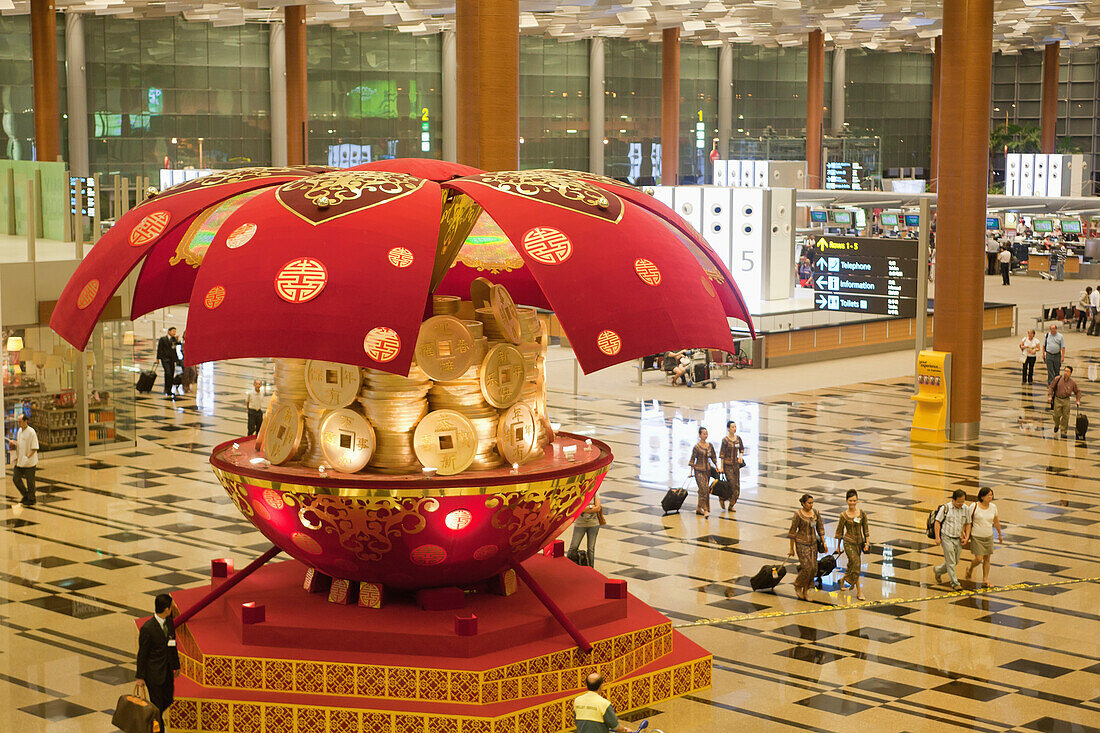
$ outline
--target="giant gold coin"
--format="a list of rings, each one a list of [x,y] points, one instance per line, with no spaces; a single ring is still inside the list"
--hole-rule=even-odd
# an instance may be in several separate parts
[[[450,410],[436,410],[428,414],[417,424],[413,438],[413,448],[418,460],[427,468],[434,468],[439,475],[451,475],[459,473],[469,467],[478,450],[478,442],[475,428],[469,419],[457,412]]]
[[[497,447],[502,457],[510,464],[523,464],[532,458],[537,444],[538,417],[526,402],[518,402],[501,414],[497,424]]]
[[[301,413],[297,407],[292,404],[283,403],[276,406],[271,414],[270,423],[265,431],[263,446],[264,454],[271,463],[278,465],[286,462],[297,455],[300,447],[303,435],[303,421]]]
[[[340,409],[327,412],[322,419],[319,431],[323,453],[330,465],[337,470],[349,473],[357,472],[366,466],[372,456],[376,446],[376,438],[373,428],[363,415],[349,409]]]
[[[417,363],[424,372],[433,379],[444,381],[453,380],[467,371],[473,363],[474,349],[474,340],[468,328],[458,319],[452,316],[443,315],[430,318],[421,325],[415,351]]]
[[[496,319],[498,327],[506,339],[514,344],[522,343],[522,331],[518,311],[508,291],[502,285],[493,285],[490,292],[490,307]]]
[[[480,372],[480,390],[486,402],[499,409],[507,408],[519,400],[523,389],[526,373],[523,356],[517,348],[510,344],[498,344],[490,350],[482,364]]]
[[[488,279],[481,277],[477,277],[471,283],[471,298],[474,309],[490,307],[490,294],[493,284]]]
[[[306,363],[306,387],[311,398],[319,405],[328,409],[337,409],[345,407],[355,400],[361,387],[361,372],[358,366],[325,361],[311,360]]]

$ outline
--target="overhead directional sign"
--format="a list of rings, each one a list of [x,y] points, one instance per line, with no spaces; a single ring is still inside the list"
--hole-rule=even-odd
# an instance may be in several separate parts
[[[863,277],[876,277],[915,278],[917,274],[917,261],[908,258],[888,257],[871,257],[844,255],[826,255],[816,254],[811,264],[815,272],[838,274]]]
[[[916,279],[896,277],[852,277],[843,275],[825,274],[819,274],[814,277],[816,291],[823,292],[911,298],[916,298]]]
[[[918,256],[917,245],[917,240],[897,239],[821,236],[813,243],[814,249],[824,254],[842,254],[875,257],[889,257],[906,258],[916,260]]]
[[[900,317],[914,317],[916,310],[916,300],[911,298],[885,297],[866,296],[824,293],[818,292],[815,297],[815,309],[820,310],[851,312]]]
[[[900,317],[914,317],[916,308],[917,242],[909,240],[833,237],[824,236],[816,239],[811,264],[814,270],[815,308],[819,310],[851,312]]]
[[[831,190],[862,190],[861,173],[862,165],[858,163],[835,161],[828,161],[825,167],[825,188]]]

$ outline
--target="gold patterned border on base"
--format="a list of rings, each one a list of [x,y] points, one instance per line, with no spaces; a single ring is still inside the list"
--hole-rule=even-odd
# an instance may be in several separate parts
[[[404,700],[427,700],[472,704],[491,704],[499,701],[582,689],[587,674],[598,671],[609,681],[620,679],[672,652],[673,643],[671,622],[597,641],[588,655],[572,648],[483,671],[462,671],[442,669],[203,655],[185,627],[178,634],[182,674],[206,687],[349,696]]]
[[[462,716],[443,716],[426,713],[397,713],[389,711],[361,710],[290,704],[262,703],[177,698],[169,713],[167,724],[170,730],[186,733],[385,733],[531,733],[535,731],[562,733],[575,729],[571,696],[494,719]],[[620,714],[711,687],[713,659],[708,655],[703,658],[608,685],[606,695]]]

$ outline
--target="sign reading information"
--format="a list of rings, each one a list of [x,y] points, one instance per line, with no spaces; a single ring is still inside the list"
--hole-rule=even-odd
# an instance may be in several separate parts
[[[838,237],[820,237],[814,244],[814,252],[811,262],[814,271],[815,305],[816,310],[852,312],[901,317],[914,317],[916,308],[917,242],[909,240]]]

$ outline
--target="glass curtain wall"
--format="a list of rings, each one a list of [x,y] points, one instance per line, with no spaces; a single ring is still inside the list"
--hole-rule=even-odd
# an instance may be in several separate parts
[[[29,15],[0,16],[0,159],[19,160],[34,160],[34,123],[33,78],[30,21]],[[58,13],[57,44],[61,148],[63,156],[67,150],[66,93],[64,18]]]
[[[605,175],[643,185],[653,185],[660,176],[661,53],[659,44],[608,38],[605,42],[606,136],[609,142],[605,149]]]
[[[220,168],[270,164],[269,30],[263,23],[221,28],[177,18],[139,20],[88,16],[85,23],[89,124],[90,164],[92,172],[158,178],[160,168]]]
[[[366,32],[338,29],[326,26],[309,26],[307,50],[308,100],[308,163],[345,167],[375,160],[399,157],[441,157],[442,108],[441,34],[419,36],[388,30]]]
[[[542,168],[589,169],[588,143],[590,130],[589,119],[589,43],[585,41],[561,42],[540,37],[520,36],[519,91],[520,169]]]
[[[685,184],[711,182],[709,154],[718,131],[718,49],[682,42],[680,51],[681,57],[680,100],[679,181]]]
[[[1100,145],[1097,140],[1100,130],[1096,121],[1100,111],[1100,49],[1068,49],[1063,47],[1060,52],[1059,97],[1056,127],[1056,151],[1062,153],[1087,153],[1093,171],[1100,170]],[[1006,124],[1039,129],[1041,114],[1043,52],[1030,50],[1014,54],[993,54],[993,86],[991,124],[993,128]],[[1004,155],[1003,150],[993,152],[993,167],[1003,174]],[[1031,135],[1031,144],[1018,152],[1037,152],[1038,141]]]
[[[847,73],[847,104],[846,115],[847,129],[851,134],[880,136],[882,143],[882,168],[917,167],[928,170],[930,165],[933,59],[931,54],[904,52],[880,52],[849,48],[846,53]]]

